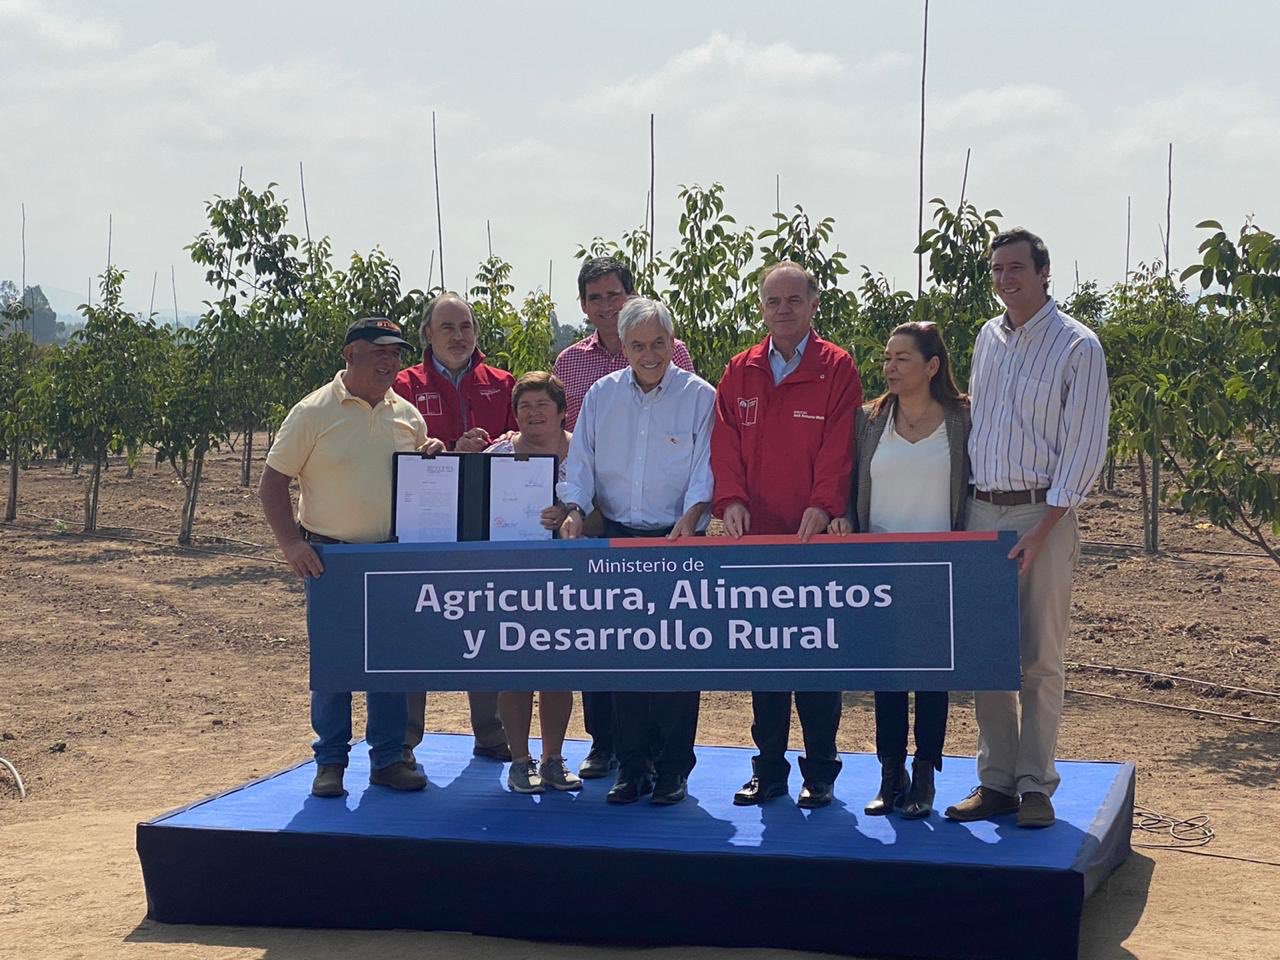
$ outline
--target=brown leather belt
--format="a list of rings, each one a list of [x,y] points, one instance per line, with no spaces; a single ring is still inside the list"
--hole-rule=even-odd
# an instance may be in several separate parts
[[[1042,488],[1030,490],[1004,492],[1000,491],[983,491],[975,488],[972,493],[973,498],[999,506],[1013,506],[1043,503],[1047,499],[1048,488]]]

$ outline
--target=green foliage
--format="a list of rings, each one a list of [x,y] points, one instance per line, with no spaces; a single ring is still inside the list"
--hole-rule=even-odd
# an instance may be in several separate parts
[[[710,188],[682,185],[679,196],[684,206],[679,222],[680,242],[668,257],[660,261],[666,285],[661,295],[677,320],[677,333],[688,347],[696,369],[717,377],[729,359],[756,339],[753,330],[758,324],[753,284],[746,268],[753,256],[754,235],[750,228],[739,230],[732,216],[724,211],[723,186],[714,182]]]

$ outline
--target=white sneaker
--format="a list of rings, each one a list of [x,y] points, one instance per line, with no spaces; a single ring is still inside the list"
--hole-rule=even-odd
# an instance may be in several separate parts
[[[525,794],[544,793],[543,778],[539,775],[537,762],[530,757],[522,760],[512,760],[509,770],[507,782],[510,789],[515,792]]]

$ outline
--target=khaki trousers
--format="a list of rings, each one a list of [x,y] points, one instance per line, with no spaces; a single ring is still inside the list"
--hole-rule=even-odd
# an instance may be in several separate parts
[[[468,693],[471,726],[477,747],[497,747],[506,745],[506,736],[497,712],[497,691],[473,691]],[[407,749],[414,750],[421,742],[424,736],[426,693],[406,693],[407,719],[404,744]]]
[[[1051,796],[1061,781],[1054,762],[1062,712],[1065,681],[1064,661],[1069,625],[1072,577],[1079,555],[1079,535],[1075,510],[1070,510],[1057,522],[1031,568],[1019,578],[1021,690],[975,692],[975,711],[979,729],[977,763],[979,783],[1010,796],[1037,791]],[[1011,530],[1022,536],[1040,520],[1047,508],[1044,504],[1003,507],[973,499],[969,500],[967,526],[971,531]]]

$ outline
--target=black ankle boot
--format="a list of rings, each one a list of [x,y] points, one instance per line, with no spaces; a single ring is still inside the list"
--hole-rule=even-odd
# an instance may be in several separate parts
[[[934,770],[933,763],[918,756],[913,758],[912,771],[912,781],[906,797],[901,816],[910,819],[921,819],[930,816],[935,795]]]
[[[894,808],[901,807],[911,786],[911,779],[907,772],[904,758],[896,758],[891,760],[881,759],[882,774],[879,792],[864,809],[864,813],[871,816],[879,816],[888,815]]]

